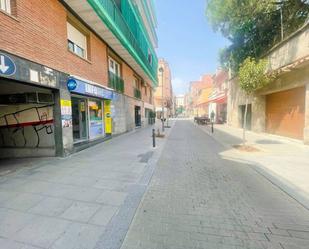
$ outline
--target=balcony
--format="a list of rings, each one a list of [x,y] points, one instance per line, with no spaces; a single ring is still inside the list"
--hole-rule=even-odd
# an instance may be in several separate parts
[[[140,99],[141,99],[141,91],[138,89],[134,88],[134,97]]]
[[[109,77],[108,86],[113,89],[117,91],[117,92],[124,93],[124,82],[122,78],[113,73],[109,71]]]
[[[132,0],[125,0],[117,1],[117,5],[115,0],[87,0],[83,1],[79,0],[62,0],[70,9],[78,15],[80,19],[84,22],[116,52],[134,71],[148,82],[153,82],[153,87],[157,87],[157,72],[158,60],[154,49],[139,12],[136,6],[132,4]]]
[[[157,65],[157,59],[155,54],[152,54],[152,66],[148,60],[148,51],[153,49],[149,42],[143,34],[141,24],[140,22],[133,22],[132,19],[133,14],[129,12],[131,11],[129,1],[122,1],[121,7],[122,11],[120,11],[119,7],[115,4],[114,0],[88,0],[89,3],[93,8],[100,18],[101,18],[123,45],[137,61],[142,67],[156,83]],[[126,20],[131,20],[130,22]]]

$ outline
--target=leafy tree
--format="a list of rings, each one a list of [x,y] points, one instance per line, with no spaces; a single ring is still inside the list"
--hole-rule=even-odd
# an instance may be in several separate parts
[[[284,38],[301,27],[308,18],[309,10],[309,0],[220,0],[208,0],[207,5],[206,14],[214,29],[221,32],[225,37],[231,41],[231,45],[220,52],[220,60],[223,67],[230,67],[233,71],[237,72],[241,63],[248,57],[259,58],[276,43],[281,40],[281,27],[283,29]],[[282,27],[281,24],[281,13],[282,15]]]
[[[245,144],[246,139],[245,138],[245,134],[247,123],[246,125],[247,120],[248,100],[251,95],[257,90],[269,84],[273,76],[270,75],[266,73],[267,67],[267,60],[265,59],[257,61],[253,58],[249,57],[245,59],[245,60],[241,65],[239,69],[239,85],[242,90],[246,93],[246,99],[243,128],[243,143]]]

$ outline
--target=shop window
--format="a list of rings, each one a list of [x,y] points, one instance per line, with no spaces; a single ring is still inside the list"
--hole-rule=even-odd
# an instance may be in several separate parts
[[[109,60],[109,71],[120,77],[120,64],[113,59],[114,58],[109,57],[108,62]]]
[[[0,9],[3,11],[9,13],[7,14],[11,14],[12,10],[11,12],[11,0],[0,0]]]
[[[89,128],[89,133],[90,139],[93,139],[97,137],[102,136],[104,132],[103,129],[103,119],[102,102],[97,100],[89,100],[88,104],[89,108],[89,123],[90,121]]]
[[[87,36],[81,32],[71,24],[68,22],[67,21],[67,25],[68,45],[68,49],[72,52],[81,57],[85,59],[87,59]]]

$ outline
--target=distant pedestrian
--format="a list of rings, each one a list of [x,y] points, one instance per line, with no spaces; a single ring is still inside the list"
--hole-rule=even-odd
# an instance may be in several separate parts
[[[210,117],[211,117],[211,122],[214,122],[215,116],[215,112],[212,110]]]

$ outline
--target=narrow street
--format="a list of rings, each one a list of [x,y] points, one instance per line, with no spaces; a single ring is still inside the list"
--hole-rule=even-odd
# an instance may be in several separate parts
[[[251,166],[221,158],[221,152],[227,150],[204,131],[188,120],[177,120],[172,123],[172,128],[166,130],[166,138],[157,140],[157,148],[153,149],[151,141],[151,127],[137,130],[83,151],[68,158],[28,162],[23,167],[17,168],[18,160],[13,160],[16,170],[0,177],[0,249],[168,249],[200,249],[213,248],[265,249],[270,248],[281,249],[308,248],[309,238],[309,211],[292,198],[254,170]]]
[[[168,139],[154,175],[146,193],[143,198],[126,238],[122,249],[157,249],[224,248],[228,249],[235,248],[262,249],[268,248],[285,249],[308,248],[309,242],[309,211],[254,170],[248,165],[222,159],[220,155],[225,149],[208,135],[188,121],[177,121]]]

